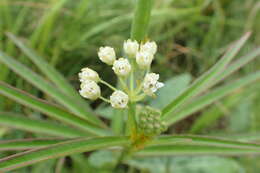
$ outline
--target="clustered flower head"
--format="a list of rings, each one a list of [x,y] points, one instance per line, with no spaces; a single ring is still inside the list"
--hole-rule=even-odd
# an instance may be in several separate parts
[[[79,74],[79,79],[81,83],[79,92],[82,97],[92,100],[95,100],[99,98],[105,101],[110,103],[112,107],[119,109],[127,108],[128,102],[137,102],[143,100],[147,96],[155,96],[155,92],[160,88],[165,85],[157,80],[159,80],[159,74],[154,73],[150,73],[150,68],[153,60],[157,51],[157,46],[155,42],[151,41],[144,42],[139,44],[136,40],[127,39],[123,44],[124,56],[117,59],[116,53],[113,47],[104,46],[106,47],[100,47],[97,54],[100,60],[104,63],[112,66],[112,69],[117,76],[119,80],[119,87],[118,89],[114,87],[108,83],[102,80],[97,72],[89,68],[83,68]],[[98,84],[103,84],[113,90],[113,92],[109,99],[102,97],[100,88]],[[153,125],[157,126],[156,124]]]
[[[145,135],[150,136],[156,135],[161,133],[167,129],[166,121],[165,123],[162,119],[161,121],[161,112],[158,110],[148,106],[147,106],[143,108],[142,109],[139,115],[139,128]]]

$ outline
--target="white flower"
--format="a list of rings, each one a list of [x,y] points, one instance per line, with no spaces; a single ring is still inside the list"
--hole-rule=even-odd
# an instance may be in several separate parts
[[[117,108],[125,108],[127,106],[128,100],[128,95],[123,92],[118,90],[118,91],[113,92],[111,96],[110,95],[110,100],[112,107]]]
[[[84,82],[85,80],[89,80],[97,82],[100,80],[99,76],[97,72],[89,68],[83,68],[79,74],[79,76],[80,82]]]
[[[151,64],[153,59],[153,55],[148,52],[144,51],[141,51],[137,53],[136,56],[136,61],[139,67],[144,69],[150,67]]]
[[[150,96],[152,96],[154,92],[158,91],[156,90],[164,86],[164,84],[160,82],[158,82],[159,76],[159,74],[153,73],[149,73],[148,75],[147,73],[144,79],[143,88],[144,93]]]
[[[99,57],[101,61],[109,65],[112,65],[114,62],[116,58],[115,52],[113,48],[107,46],[105,47],[100,47],[98,54]]]
[[[81,90],[79,92],[82,97],[87,98],[91,100],[95,100],[100,97],[101,93],[100,87],[98,86],[96,82],[88,80],[85,80],[81,85]]]
[[[147,52],[153,55],[155,54],[157,50],[157,46],[155,42],[146,42],[146,43],[141,45],[140,48],[141,51]]]
[[[131,70],[131,66],[128,60],[123,58],[119,58],[119,59],[115,61],[112,68],[117,75],[120,76],[127,76],[129,74]]]
[[[139,45],[137,41],[133,41],[130,39],[128,39],[128,40],[124,42],[123,47],[125,52],[130,58],[134,58],[137,52],[138,52],[139,46]]]

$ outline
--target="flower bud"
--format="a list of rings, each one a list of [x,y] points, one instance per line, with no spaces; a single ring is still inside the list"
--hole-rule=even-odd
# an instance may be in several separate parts
[[[83,81],[88,80],[98,82],[100,80],[99,76],[97,72],[89,68],[83,68],[79,74],[80,83],[81,82],[85,82]]]
[[[140,51],[150,53],[152,55],[154,55],[157,51],[157,46],[155,42],[146,42],[146,43],[141,45],[140,47]]]
[[[127,39],[129,40],[125,41],[123,47],[125,52],[130,58],[134,58],[137,52],[138,52],[139,46],[138,42],[136,41],[132,41],[131,39]]]
[[[79,92],[82,97],[87,98],[91,100],[95,100],[100,97],[101,93],[100,87],[98,86],[96,82],[88,80],[86,80],[81,84],[81,88]]]
[[[113,48],[107,46],[105,47],[100,47],[98,54],[99,57],[101,61],[109,65],[112,65],[114,62],[116,58],[115,52]]]
[[[137,53],[136,56],[136,61],[139,67],[143,69],[149,68],[151,64],[153,59],[153,55],[148,52],[142,51],[141,51]]]
[[[160,88],[164,86],[164,84],[160,82],[158,82],[159,76],[159,74],[151,73],[148,74],[147,73],[144,79],[143,86],[143,92],[148,95],[151,96],[152,96],[154,92],[155,92]]]
[[[123,76],[123,77],[127,76],[130,72],[131,70],[131,66],[127,59],[121,58],[119,58],[119,59],[115,61],[112,68],[117,75],[119,76]]]
[[[118,90],[118,91],[113,92],[111,96],[110,95],[110,100],[112,107],[117,108],[125,108],[127,106],[128,100],[128,95],[123,92]]]
[[[143,133],[148,136],[150,136],[157,135],[161,133],[167,129],[167,127],[166,123],[162,120],[161,119],[161,112],[158,110],[148,106],[147,106],[143,108],[140,113],[139,116],[138,126]]]

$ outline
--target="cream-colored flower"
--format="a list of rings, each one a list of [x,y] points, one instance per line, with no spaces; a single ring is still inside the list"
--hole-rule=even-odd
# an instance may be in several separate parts
[[[143,52],[147,52],[153,55],[157,52],[157,46],[155,42],[154,41],[152,42],[146,42],[146,43],[141,45],[140,48],[141,51]]]
[[[131,70],[131,66],[128,60],[124,58],[119,58],[119,59],[115,61],[112,68],[115,73],[119,76],[123,76],[123,77],[127,76],[130,72]]]
[[[97,82],[100,80],[99,76],[97,72],[91,69],[86,67],[86,68],[81,69],[81,72],[79,74],[79,78],[80,82],[84,82],[85,80],[89,80]]]
[[[143,69],[149,68],[151,64],[153,59],[153,55],[148,52],[144,51],[141,51],[137,53],[136,56],[136,61],[139,67]]]
[[[114,49],[111,47],[105,46],[107,47],[100,47],[98,54],[99,57],[101,61],[109,65],[112,65],[116,59],[116,55]]]
[[[143,88],[144,93],[150,96],[152,96],[154,92],[155,92],[160,88],[164,86],[164,84],[160,82],[158,82],[159,78],[159,74],[153,73],[148,73],[150,74],[146,74],[145,79],[144,77]]]
[[[88,80],[86,80],[81,84],[81,88],[79,92],[82,97],[87,98],[91,100],[95,100],[100,97],[101,93],[101,92],[100,88],[96,82]]]
[[[139,49],[139,45],[137,41],[133,41],[130,39],[128,39],[128,40],[124,42],[123,47],[126,54],[131,58],[135,58],[135,56]]]
[[[110,100],[112,107],[122,109],[122,108],[126,108],[128,102],[128,98],[129,99],[127,94],[126,94],[122,91],[118,90],[118,91],[113,92],[111,96],[110,95]]]

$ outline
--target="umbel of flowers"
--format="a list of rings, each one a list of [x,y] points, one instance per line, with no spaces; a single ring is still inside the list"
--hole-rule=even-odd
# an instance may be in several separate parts
[[[143,100],[146,96],[155,97],[155,92],[160,88],[165,85],[157,80],[159,80],[159,74],[154,73],[150,72],[152,62],[154,58],[157,51],[157,47],[156,43],[152,41],[148,41],[140,44],[137,41],[129,39],[123,43],[124,55],[121,57],[117,58],[114,48],[106,46],[99,48],[98,55],[99,59],[104,63],[112,67],[112,69],[117,77],[120,85],[118,89],[108,83],[100,78],[99,74],[95,71],[89,68],[83,68],[79,74],[79,79],[81,83],[79,92],[82,97],[92,100],[101,99],[104,101],[109,103],[114,108],[118,109],[122,109],[127,108],[129,103],[133,103],[138,102]],[[109,98],[104,98],[101,94],[100,84],[105,85],[114,91]],[[150,132],[155,132],[162,131],[163,127],[158,130],[157,126],[161,125],[159,122],[157,123],[153,123],[157,130]],[[143,130],[148,131],[149,128],[145,126],[142,126]],[[156,121],[156,118],[153,120]],[[142,124],[144,125],[144,121]]]

